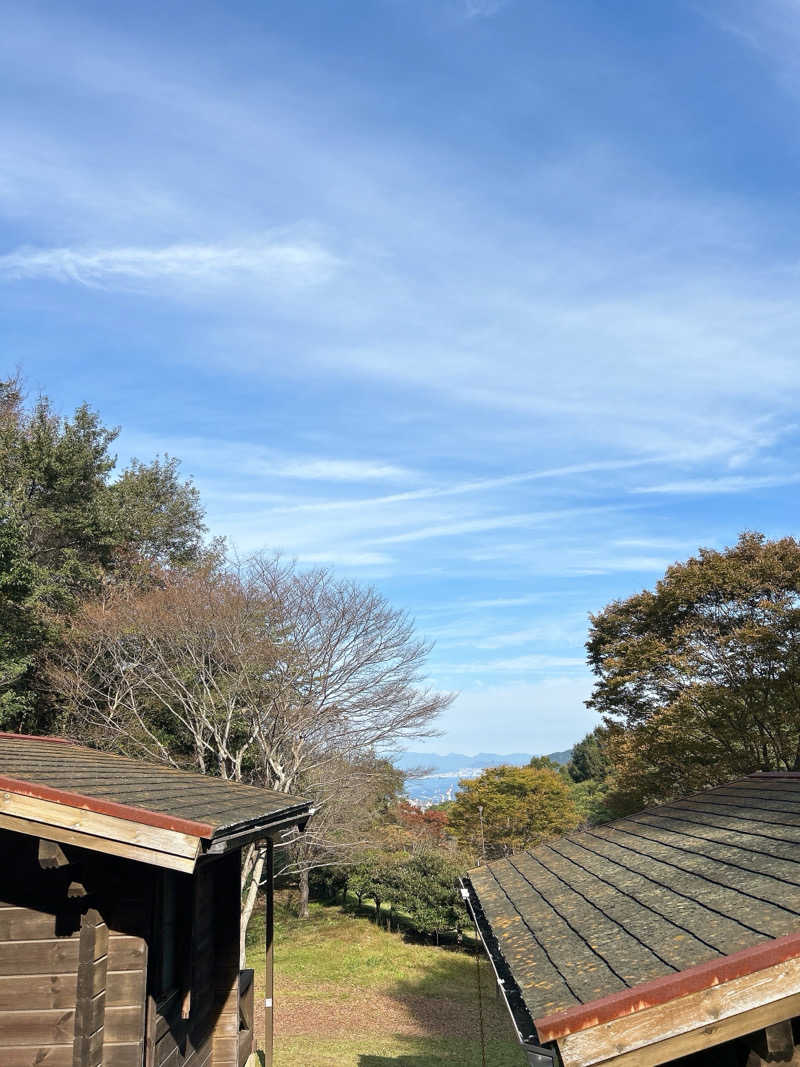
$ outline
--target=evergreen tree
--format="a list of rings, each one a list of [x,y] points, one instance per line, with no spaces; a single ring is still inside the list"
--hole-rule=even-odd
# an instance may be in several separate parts
[[[0,615],[5,627],[0,643],[0,726],[42,733],[54,728],[58,707],[39,667],[48,649],[58,640],[60,624],[87,598],[99,595],[107,584],[152,582],[165,567],[187,565],[202,556],[203,518],[196,488],[179,478],[177,461],[165,456],[148,465],[135,461],[114,481],[116,457],[110,450],[120,431],[104,426],[98,413],[83,404],[69,418],[57,414],[45,396],[26,406],[18,377],[0,381]]]

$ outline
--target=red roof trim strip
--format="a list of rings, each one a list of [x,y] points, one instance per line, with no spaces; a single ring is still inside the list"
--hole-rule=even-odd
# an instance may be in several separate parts
[[[210,839],[213,833],[213,827],[209,824],[179,818],[141,808],[106,800],[0,775],[0,790],[48,801],[67,806],[106,815],[141,824],[169,830],[195,837]]]
[[[58,736],[31,735],[0,731],[0,738],[4,738],[36,741],[58,743],[56,744],[76,745],[70,739]]]
[[[594,1001],[534,1020],[539,1040],[546,1042],[674,1000],[756,972],[800,956],[800,931],[740,951],[730,955],[708,961],[682,971],[647,982]]]

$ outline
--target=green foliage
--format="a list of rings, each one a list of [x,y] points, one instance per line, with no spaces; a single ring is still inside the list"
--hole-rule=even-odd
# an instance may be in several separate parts
[[[578,783],[591,779],[601,783],[608,775],[609,763],[605,748],[606,731],[602,726],[598,726],[575,745],[572,751],[572,756],[567,766],[568,773],[574,782]]]
[[[0,727],[5,728],[19,721],[30,711],[31,697],[28,682],[36,653],[46,636],[46,627],[37,612],[34,601],[35,571],[27,557],[23,536],[18,524],[6,513],[0,512]]]
[[[178,473],[179,461],[166,455],[146,464],[134,459],[118,480],[108,487],[108,507],[113,518],[113,527],[121,555],[127,550],[130,565],[137,568],[158,566],[162,567],[187,565],[197,560],[202,550],[203,512],[196,487],[190,482],[181,480]]]
[[[403,912],[407,926],[423,935],[436,936],[445,931],[459,930],[466,924],[467,915],[457,887],[459,877],[468,865],[463,857],[432,848],[427,848],[415,854],[405,852],[373,853],[368,855],[357,865],[350,869],[347,881],[348,890],[357,896],[359,907],[364,899],[375,902],[377,921],[382,905],[389,905],[391,913]]]
[[[464,870],[464,864],[456,858],[431,849],[409,858],[402,866],[402,894],[395,905],[408,914],[412,926],[422,934],[437,936],[442,930],[460,930],[468,921],[466,910],[458,889],[458,879]]]
[[[461,780],[453,805],[449,812],[450,824],[459,842],[479,857],[483,852],[490,858],[505,855],[537,844],[546,838],[567,832],[578,825],[580,817],[567,782],[561,774],[546,768],[501,766],[486,770],[477,778]]]
[[[793,537],[771,542],[758,533],[744,533],[736,545],[721,552],[702,548],[696,557],[670,567],[654,589],[610,604],[593,619],[587,649],[597,680],[590,705],[604,715],[608,730],[605,747],[615,767],[608,802],[618,811],[699,789],[755,770],[800,770],[800,545]]]
[[[97,590],[102,573],[113,564],[114,535],[110,510],[105,507],[106,484],[115,461],[108,451],[118,432],[102,427],[98,415],[82,405],[69,420],[56,415],[45,398],[40,398],[29,413],[22,408],[21,401],[6,403],[4,416],[0,421],[0,502],[23,532],[29,561],[35,569],[37,598],[51,608],[60,611],[73,606],[77,597]],[[8,390],[16,391],[15,383],[0,383],[8,401]]]
[[[345,895],[349,887],[350,869],[346,865],[333,864],[314,868],[309,872],[309,884],[311,895],[318,899],[335,900],[340,894]]]
[[[360,863],[352,867],[348,876],[348,888],[356,897],[360,906],[365,898],[370,899],[373,882],[372,866],[368,858]]]
[[[18,379],[0,380],[0,515],[2,519],[0,610],[7,628],[0,651],[0,709],[5,727],[42,731],[52,728],[56,707],[38,668],[43,654],[58,637],[58,624],[84,600],[97,594],[109,583],[152,576],[152,568],[186,564],[199,556],[204,528],[196,489],[178,478],[177,461],[165,457],[149,465],[134,462],[116,482],[111,480],[117,458],[110,452],[119,430],[104,426],[97,412],[82,404],[71,417],[58,416],[45,396],[26,408]]]
[[[549,770],[562,775],[567,775],[567,767],[563,764],[558,763],[549,756],[533,756],[529,762],[528,766],[535,769],[545,770]]]
[[[17,381],[0,382],[0,502],[24,534],[29,560],[36,570],[37,597],[55,610],[70,609],[80,597],[96,593],[104,581],[130,564],[132,558],[163,566],[184,565],[200,557],[204,518],[195,486],[178,478],[178,460],[163,456],[146,465],[135,460],[116,481],[110,480],[117,458],[109,451],[120,431],[104,427],[97,412],[82,404],[69,419],[55,414],[47,398],[40,397],[29,411],[24,408]]]
[[[614,817],[615,811],[609,806],[607,782],[589,778],[573,784],[570,788],[574,803],[582,821],[590,825],[594,825],[605,822]]]

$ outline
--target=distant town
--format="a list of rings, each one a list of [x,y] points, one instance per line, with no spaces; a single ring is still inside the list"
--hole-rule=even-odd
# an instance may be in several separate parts
[[[432,806],[453,800],[460,779],[479,776],[486,768],[502,765],[525,766],[535,754],[529,753],[512,753],[508,754],[482,753],[472,756],[456,753],[443,754],[435,753],[406,752],[394,760],[396,766],[412,775],[406,781],[406,795],[411,803],[424,810]],[[571,757],[572,749],[545,754],[553,761],[565,765]]]

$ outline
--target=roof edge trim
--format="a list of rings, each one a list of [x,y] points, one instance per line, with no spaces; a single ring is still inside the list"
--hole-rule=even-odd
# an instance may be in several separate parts
[[[527,1049],[537,1049],[541,1036],[510,968],[505,958],[471,881],[468,874],[459,879],[463,899],[493,970],[506,1007],[520,1043]]]
[[[718,957],[674,974],[670,974],[590,1002],[533,1020],[540,1040],[546,1042],[659,1005],[692,993],[699,992],[800,956],[800,931],[744,949],[731,955]]]
[[[214,829],[210,824],[175,817],[141,808],[65,790],[0,775],[0,791],[12,793],[53,802],[61,805],[115,817],[132,822],[169,830],[195,837],[210,839]]]
[[[68,738],[54,735],[34,735],[0,731],[0,738],[38,741],[75,746],[75,742]]]

